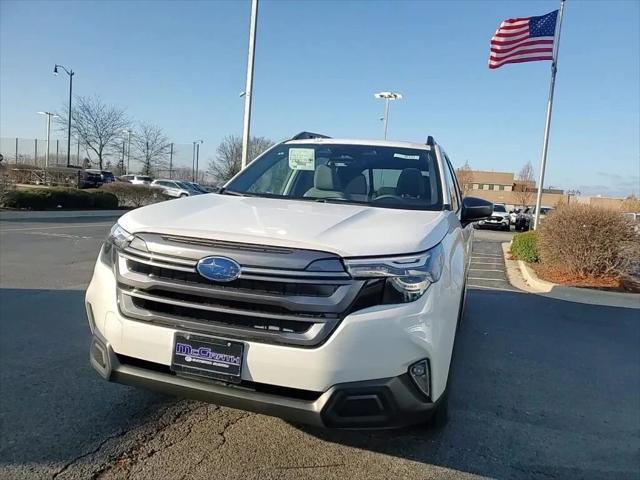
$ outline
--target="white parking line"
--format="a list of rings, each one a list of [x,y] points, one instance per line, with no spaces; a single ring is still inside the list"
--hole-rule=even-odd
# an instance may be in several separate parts
[[[499,269],[491,269],[475,268],[471,268],[468,270],[472,271],[476,271],[493,272],[502,272],[505,270]]]
[[[502,265],[501,263],[489,262],[481,262],[472,260],[471,264],[482,265],[486,265],[497,266]]]
[[[56,226],[44,227],[34,227],[22,228],[6,229],[4,228],[0,229],[0,233],[9,232],[31,231],[36,230],[62,229],[71,228],[83,228],[87,227],[110,226],[114,223],[100,223],[98,224],[94,224],[72,225]]]
[[[27,231],[23,234],[28,235],[45,236],[50,237],[63,238],[78,239],[76,240],[83,239],[91,239],[94,238],[90,236],[78,235],[74,235],[66,233],[53,233],[49,232],[31,231]]]
[[[468,277],[468,280],[473,280],[492,281],[496,281],[506,283],[506,280],[504,279],[499,279],[480,277]]]
[[[467,284],[467,287],[480,289],[484,290],[488,290],[501,291],[512,292],[516,290],[502,288],[496,287],[491,287],[479,285],[471,284]]]

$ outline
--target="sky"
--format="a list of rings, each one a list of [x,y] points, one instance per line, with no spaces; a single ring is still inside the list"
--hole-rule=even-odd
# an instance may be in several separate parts
[[[383,102],[372,97],[375,92],[389,90],[402,93],[403,99],[391,104],[388,138],[422,142],[431,134],[442,144],[456,167],[468,162],[473,169],[517,172],[529,161],[538,173],[550,76],[550,62],[530,62],[489,70],[487,64],[490,38],[502,20],[513,17],[542,15],[558,8],[559,0],[479,1],[303,1],[259,0],[251,133],[280,141],[304,130],[346,138],[381,138]],[[186,144],[202,138],[201,165],[214,156],[216,146],[225,135],[242,133],[243,99],[238,96],[245,87],[250,1],[60,1],[0,0],[0,137],[44,137],[44,119],[35,112],[61,110],[68,97],[68,76],[52,76],[54,62],[74,69],[74,94],[100,96],[105,102],[125,107],[131,119],[159,125],[174,142]],[[640,193],[640,2],[636,0],[566,0],[545,185],[580,190],[583,195],[621,196]]]

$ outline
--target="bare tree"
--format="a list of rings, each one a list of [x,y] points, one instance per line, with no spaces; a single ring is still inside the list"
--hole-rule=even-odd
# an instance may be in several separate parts
[[[160,169],[166,168],[171,146],[171,143],[160,127],[151,124],[141,123],[132,139],[135,158],[141,163],[142,167],[141,171],[145,175],[150,175]]]
[[[516,181],[513,188],[514,192],[514,197],[518,205],[525,207],[531,204],[532,201],[536,192],[535,185],[534,171],[531,163],[527,162],[521,169],[517,176]]]
[[[120,139],[123,130],[130,125],[124,109],[113,105],[107,105],[97,96],[90,97],[76,96],[72,110],[72,132],[85,146],[88,155],[92,152],[96,154],[98,166],[101,170],[105,162],[105,158],[113,149],[117,148],[116,142]],[[68,106],[59,115],[58,122],[62,128],[66,128],[68,120]]]
[[[456,170],[456,176],[460,187],[465,195],[472,191],[474,178],[473,177],[473,172],[467,160],[464,165]]]
[[[227,181],[240,171],[241,166],[242,148],[242,140],[239,136],[233,135],[227,135],[216,149],[216,158],[210,161],[208,169],[218,182],[223,183]],[[249,147],[248,156],[249,162],[253,161],[259,155],[274,144],[272,141],[264,137],[251,137],[249,141]]]

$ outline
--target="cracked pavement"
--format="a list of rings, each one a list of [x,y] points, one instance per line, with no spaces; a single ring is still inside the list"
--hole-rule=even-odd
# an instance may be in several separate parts
[[[82,299],[99,246],[111,223],[61,220],[54,222],[0,222],[0,480],[8,479],[299,479],[413,479],[489,477],[502,478],[592,478],[640,478],[640,325],[636,311],[581,304],[488,287],[469,290],[467,314],[459,334],[453,369],[450,422],[443,431],[430,431],[421,427],[396,431],[361,432],[329,431],[291,425],[279,419],[192,401],[172,398],[103,381],[88,365],[88,332]],[[508,234],[478,232],[477,252],[489,255]],[[58,235],[41,235],[50,229]]]

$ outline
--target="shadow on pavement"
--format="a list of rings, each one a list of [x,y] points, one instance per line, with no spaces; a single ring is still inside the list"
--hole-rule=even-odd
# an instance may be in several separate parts
[[[84,310],[84,291],[72,290],[0,289],[0,464],[47,464],[70,461],[98,446],[105,438],[144,422],[148,415],[167,402],[174,401],[162,396],[105,382],[89,365],[88,352],[90,333]]]
[[[321,431],[298,426],[305,432],[326,441],[423,463],[499,478],[638,478],[640,437],[640,320],[637,311],[575,303],[516,292],[469,290],[467,314],[457,340],[451,395],[451,420],[445,429],[433,432],[419,427],[400,431],[376,432]],[[143,391],[104,382],[88,365],[87,354],[89,331],[83,309],[83,291],[73,290],[37,290],[0,289],[0,464],[23,465],[65,463],[97,447],[106,438],[145,422],[158,408],[175,400]]]
[[[640,320],[636,310],[580,304],[517,292],[469,290],[466,316],[458,336],[454,360],[449,423],[441,432],[419,427],[400,431],[367,432],[323,431],[301,427],[304,431],[327,441],[472,473],[501,478],[638,478],[640,474]]]

